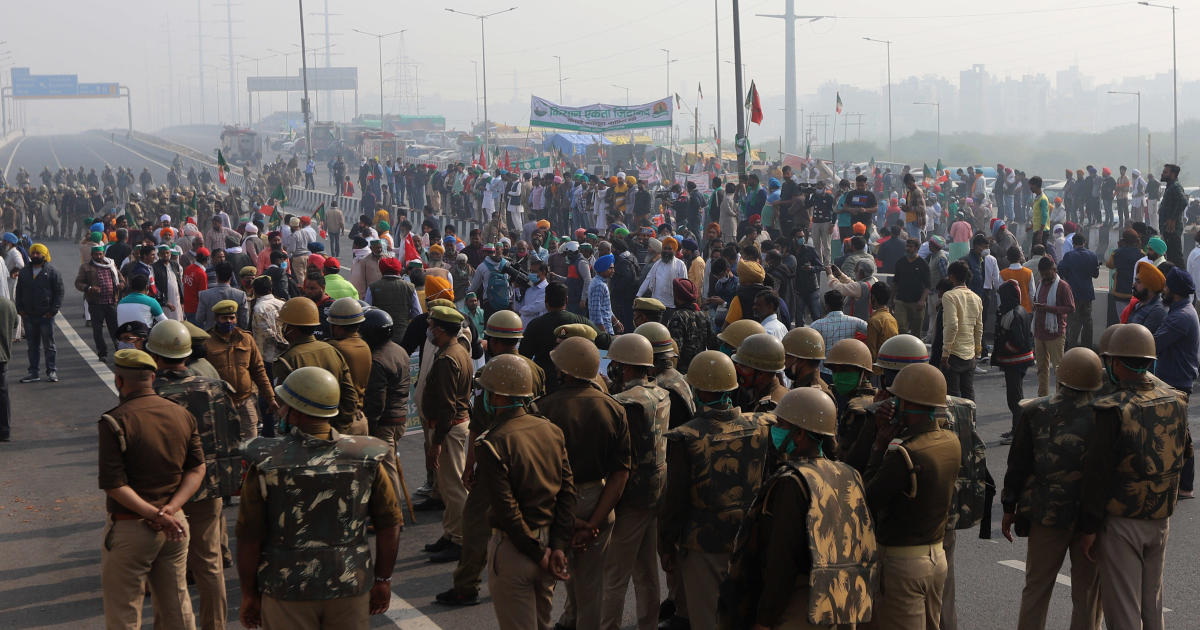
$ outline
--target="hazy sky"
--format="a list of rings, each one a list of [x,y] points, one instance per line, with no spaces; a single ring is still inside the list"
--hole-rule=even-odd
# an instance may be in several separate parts
[[[405,60],[420,63],[420,97],[474,102],[473,60],[480,59],[479,21],[444,11],[446,6],[481,14],[517,4],[516,10],[488,20],[488,85],[493,117],[520,123],[520,107],[532,93],[557,100],[557,63],[552,55],[561,55],[566,103],[624,102],[626,85],[633,103],[653,100],[667,94],[666,48],[671,50],[670,88],[692,101],[698,83],[703,85],[702,118],[715,117],[714,5],[703,0],[612,0],[594,3],[529,0],[428,2],[367,0],[304,0],[309,48],[323,46],[324,18],[311,14],[329,8],[335,65],[359,66],[360,112],[378,110],[378,59],[376,41],[350,29],[384,32],[404,29]],[[1076,63],[1084,73],[1100,80],[1165,72],[1171,68],[1170,11],[1124,2],[1073,0],[1014,0],[1003,3],[965,3],[942,0],[799,2],[795,11],[804,14],[834,14],[839,17],[797,26],[798,90],[801,95],[828,81],[874,89],[886,82],[885,46],[861,40],[865,36],[892,40],[893,80],[936,73],[957,82],[958,71],[978,62],[1000,77],[1054,72]],[[0,50],[12,51],[11,64],[30,67],[35,74],[77,73],[82,81],[117,81],[134,87],[135,125],[165,125],[169,91],[175,97],[176,121],[196,117],[197,2],[177,0],[128,0],[118,3],[67,0],[58,2],[23,2],[9,7]],[[755,15],[783,12],[785,0],[746,0],[741,3],[743,59],[764,96],[783,93],[784,22]],[[268,49],[290,50],[300,37],[296,2],[283,0],[244,0],[233,8],[235,56],[269,56]],[[208,120],[215,119],[214,81],[220,82],[222,119],[229,120],[228,67],[224,3],[202,0]],[[31,118],[63,120],[63,129],[124,123],[124,104],[84,102],[28,105]],[[1178,14],[1180,81],[1200,77],[1200,39],[1188,35],[1200,25],[1200,0],[1181,0]],[[721,59],[733,59],[731,2],[720,1]],[[733,65],[722,63],[724,122],[733,125]],[[385,64],[398,58],[401,38],[393,37],[382,44]],[[284,57],[261,60],[262,74],[283,74]],[[255,71],[255,61],[239,66],[238,84]],[[450,113],[450,124],[462,127],[473,114]],[[238,105],[245,119],[245,95],[239,88]],[[299,57],[286,59],[293,74]],[[395,88],[388,82],[383,92],[390,98]]]

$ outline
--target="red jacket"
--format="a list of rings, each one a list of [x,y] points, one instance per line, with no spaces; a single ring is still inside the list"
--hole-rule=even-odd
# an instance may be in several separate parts
[[[183,271],[183,276],[182,303],[185,314],[192,314],[196,312],[198,307],[198,298],[199,292],[207,289],[207,274],[204,267],[196,263],[192,263]]]

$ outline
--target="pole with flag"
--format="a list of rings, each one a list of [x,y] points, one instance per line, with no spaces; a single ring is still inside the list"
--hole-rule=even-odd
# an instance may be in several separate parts
[[[837,116],[841,114],[843,109],[842,99],[840,97],[840,91],[836,92],[835,115],[835,120],[833,126],[833,134],[831,142],[831,159],[833,170],[836,174],[837,171],[836,160],[836,138]]]
[[[741,96],[742,84],[742,58],[740,44],[740,0],[732,0],[735,80],[735,94],[738,107],[737,128],[735,139],[738,161],[739,180],[744,184],[746,176],[746,147],[748,143],[745,134],[745,126],[743,118],[743,108]]]
[[[221,150],[218,150],[217,162],[219,182],[224,186],[227,182],[227,177],[226,175],[229,171],[229,167],[227,162],[223,156]]]

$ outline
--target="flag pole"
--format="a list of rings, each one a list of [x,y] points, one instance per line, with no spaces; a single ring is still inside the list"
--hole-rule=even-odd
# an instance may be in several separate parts
[[[743,99],[742,57],[740,43],[740,0],[732,0],[734,41],[735,90],[738,116],[737,121],[737,136],[735,142],[737,153],[739,180],[741,187],[745,185],[746,177],[747,147],[744,146],[746,129],[744,120],[745,110]]]

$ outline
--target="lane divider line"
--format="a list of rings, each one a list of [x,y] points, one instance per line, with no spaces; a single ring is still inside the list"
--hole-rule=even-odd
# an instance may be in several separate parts
[[[104,385],[106,385],[113,394],[119,396],[119,392],[116,387],[113,374],[106,364],[102,362],[92,349],[82,339],[73,328],[65,316],[60,311],[55,318],[55,324],[63,336],[80,355]]]
[[[22,137],[17,139],[16,143],[13,148],[3,172],[5,179],[8,180],[8,174],[11,168],[11,166],[16,154],[25,138],[23,135]]]
[[[407,630],[441,630],[441,627],[405,600],[392,592],[389,608],[382,616],[390,621],[397,627]]]
[[[998,562],[998,564],[1019,570],[1019,571],[1026,572],[1026,563],[1018,560],[1003,560]],[[1071,587],[1071,578],[1060,573],[1056,575],[1056,582],[1059,584]],[[1164,607],[1163,609],[1164,613],[1172,612],[1172,609]]]

